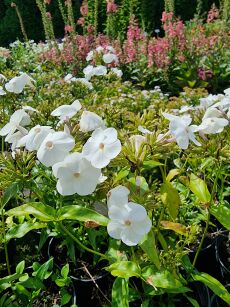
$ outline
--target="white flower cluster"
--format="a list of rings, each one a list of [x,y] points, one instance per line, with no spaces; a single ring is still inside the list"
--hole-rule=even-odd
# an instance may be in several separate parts
[[[102,174],[101,169],[109,164],[111,160],[117,156],[121,150],[121,144],[117,137],[117,131],[113,128],[106,128],[101,117],[94,113],[89,111],[83,111],[79,123],[80,131],[85,132],[93,131],[92,135],[84,145],[81,153],[77,152],[71,153],[75,146],[75,141],[66,125],[64,131],[55,131],[49,126],[43,126],[37,125],[28,132],[26,128],[31,122],[30,117],[23,108],[14,112],[11,117],[9,122],[0,131],[0,136],[6,136],[5,141],[12,144],[12,150],[19,147],[24,146],[29,151],[37,151],[37,157],[40,162],[48,167],[52,167],[54,176],[58,179],[57,186],[57,191],[62,195],[72,195],[76,193],[83,196],[91,194],[96,188],[97,184],[101,182]],[[81,103],[77,100],[70,105],[63,105],[54,110],[51,115],[58,117],[63,122],[68,122],[81,108]],[[30,111],[35,109],[28,107],[24,108]]]
[[[179,110],[175,110],[179,113],[184,113],[190,111],[200,114],[200,112],[204,112],[200,125],[191,125],[192,119],[191,114],[185,114],[181,116],[178,116],[166,113],[163,113],[163,116],[170,121],[169,127],[169,131],[172,136],[177,143],[179,147],[183,149],[187,149],[189,145],[189,141],[191,141],[198,146],[202,145],[196,140],[194,132],[199,132],[199,135],[204,138],[205,134],[214,134],[221,133],[225,127],[229,125],[230,113],[230,87],[224,91],[225,95],[210,95],[205,98],[200,98],[200,105],[194,107],[190,106],[184,106]]]
[[[96,57],[99,55],[102,59],[103,61],[106,65],[111,64],[117,64],[118,62],[118,58],[113,47],[112,46],[108,46],[104,47],[100,46],[93,50],[92,50],[87,54],[86,61],[90,62],[91,61]],[[86,79],[89,80],[94,76],[98,76],[107,75],[108,70],[106,66],[102,65],[92,66],[94,65],[88,65],[88,66],[84,68],[83,72],[85,76]],[[110,68],[111,73],[115,74],[118,78],[121,78],[123,74],[121,70],[115,67],[111,67],[113,68]]]
[[[4,90],[2,86],[0,86],[0,96],[8,94],[4,91],[6,90],[7,91],[12,93],[19,94],[23,91],[25,86],[27,85],[31,87],[35,86],[31,83],[36,81],[27,74],[25,73],[21,73],[20,76],[13,77],[10,81],[5,83],[5,90]],[[0,77],[0,82],[5,81],[7,81],[6,77],[1,74]]]

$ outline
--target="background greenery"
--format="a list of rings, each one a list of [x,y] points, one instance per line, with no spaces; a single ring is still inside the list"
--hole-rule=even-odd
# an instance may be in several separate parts
[[[155,29],[160,27],[161,23],[160,21],[162,12],[164,9],[164,0],[116,0],[115,2],[122,7],[119,13],[119,23],[123,31],[127,26],[130,14],[133,13],[138,19],[140,24],[147,32],[151,33]],[[18,39],[22,39],[22,35],[17,15],[15,9],[11,8],[11,0],[0,0],[0,46],[6,46]],[[36,5],[35,0],[15,0],[14,2],[16,3],[22,15],[26,31],[29,39],[33,39],[36,41],[44,40],[44,34],[40,12]],[[202,3],[202,14],[205,15],[214,1],[218,7],[221,0],[175,0],[175,14],[180,17],[185,21],[190,19],[194,16],[198,2]],[[52,0],[50,5],[46,7],[51,12],[56,38],[63,37],[64,33],[64,26],[58,6],[58,0]],[[105,29],[106,13],[106,0],[98,0],[99,4],[99,23],[98,28],[101,32]],[[76,21],[80,16],[79,8],[81,4],[82,0],[72,0]],[[88,0],[89,7],[94,7],[95,0]]]

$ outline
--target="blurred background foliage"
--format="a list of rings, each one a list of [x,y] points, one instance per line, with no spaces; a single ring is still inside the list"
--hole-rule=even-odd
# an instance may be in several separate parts
[[[120,7],[118,16],[119,20],[118,24],[119,24],[118,34],[124,35],[128,25],[130,16],[135,15],[141,27],[148,33],[154,33],[154,29],[162,27],[160,19],[165,7],[165,0],[116,0],[115,2]],[[23,39],[17,15],[15,9],[11,7],[12,0],[0,0],[0,46],[6,46],[18,39],[22,40]],[[14,3],[17,5],[22,17],[28,38],[37,41],[44,40],[44,32],[40,13],[35,0],[14,0]],[[175,15],[186,21],[192,18],[196,14],[198,4],[200,7],[200,15],[205,17],[212,4],[215,3],[218,8],[223,0],[175,0]],[[52,0],[50,4],[46,7],[51,14],[56,37],[61,39],[64,35],[64,25],[58,5],[58,0]],[[98,29],[101,33],[105,31],[106,23],[106,0],[89,0],[88,3],[93,10],[96,1],[98,1]],[[74,11],[76,21],[81,16],[79,10],[82,0],[72,0]],[[94,19],[94,12],[92,12],[92,19]],[[82,31],[79,27],[78,32]],[[61,0],[64,4],[64,0]]]

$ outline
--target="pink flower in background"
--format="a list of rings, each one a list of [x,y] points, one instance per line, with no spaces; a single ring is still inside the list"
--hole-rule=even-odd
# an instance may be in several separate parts
[[[81,26],[84,26],[85,22],[85,18],[84,17],[80,17],[77,21],[77,24]]]
[[[213,74],[211,70],[206,70],[203,68],[198,68],[198,76],[201,80],[206,81],[207,79],[211,79],[213,76]]]
[[[73,32],[73,27],[69,25],[65,25],[64,29],[65,31],[65,33],[69,33]]]
[[[164,11],[162,14],[162,20],[161,18],[162,23],[165,23],[167,21],[171,21],[173,17],[173,12],[170,12],[168,13]]]
[[[50,12],[46,12],[46,16],[50,19],[52,18],[52,16]]]
[[[208,13],[207,19],[207,23],[209,23],[213,21],[219,17],[219,11],[215,6],[214,4]]]
[[[44,0],[44,4],[45,4],[49,5],[51,2],[51,0]]]
[[[85,2],[84,1],[81,7],[80,6],[80,11],[82,15],[83,16],[87,16],[88,14],[88,4]]]
[[[118,7],[114,2],[114,0],[107,0],[107,13],[116,13],[118,9]]]
[[[93,34],[94,33],[94,29],[95,30],[93,25],[89,25],[87,28],[87,32],[90,34]]]

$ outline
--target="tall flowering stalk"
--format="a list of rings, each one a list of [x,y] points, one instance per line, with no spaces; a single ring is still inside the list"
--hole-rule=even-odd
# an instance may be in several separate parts
[[[74,19],[74,15],[73,11],[72,0],[66,0],[65,2],[66,8],[67,6],[67,11],[68,25],[70,25],[72,29],[71,32],[71,33],[75,34],[76,32],[76,25]]]
[[[106,32],[109,37],[114,38],[116,37],[117,33],[116,24],[116,20],[117,18],[116,14],[118,10],[118,8],[117,4],[115,4],[114,0],[108,0],[106,1],[107,5],[106,10],[107,14],[106,27]]]
[[[174,0],[165,0],[165,10],[166,12],[170,12],[174,13],[175,9],[175,5]]]
[[[48,0],[45,1],[41,0],[36,0],[36,3],[41,13],[44,30],[46,39],[47,39],[50,48],[51,50],[53,44],[58,54],[60,55],[60,51],[57,44],[54,32],[51,13],[46,11],[46,4],[50,4],[50,1]]]
[[[97,35],[98,25],[98,21],[99,5],[99,1],[97,0],[95,0],[94,5],[94,30],[95,36]]]
[[[202,0],[197,0],[197,4],[196,9],[195,19],[199,19],[201,15],[203,6],[203,4]]]
[[[11,5],[12,8],[15,8],[17,16],[18,16],[19,21],[22,33],[25,41],[29,40],[28,39],[28,38],[24,25],[22,17],[18,7],[15,3],[12,2]]]

